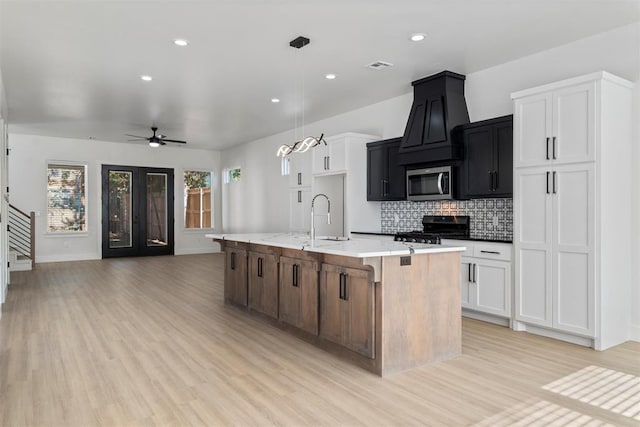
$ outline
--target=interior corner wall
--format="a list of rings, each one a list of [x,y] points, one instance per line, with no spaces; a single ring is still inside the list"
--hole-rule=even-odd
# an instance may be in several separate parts
[[[632,163],[634,165],[633,169],[632,184],[632,216],[635,220],[631,230],[633,237],[632,258],[633,262],[632,279],[631,312],[631,320],[632,324],[631,339],[640,342],[640,239],[637,237],[640,236],[640,129],[640,74],[639,72],[634,91],[634,103],[633,114],[634,132],[632,140],[633,144]]]
[[[103,164],[173,168],[175,175],[175,235],[175,254],[217,252],[220,246],[203,236],[211,230],[188,230],[184,228],[184,198],[180,196],[184,193],[182,175],[185,170],[209,170],[213,172],[212,187],[214,199],[214,232],[221,229],[219,152],[215,151],[166,146],[156,149],[147,146],[110,142],[16,134],[9,134],[10,162],[9,172],[10,202],[25,212],[36,211],[36,262],[52,262],[101,258],[101,170]],[[47,198],[47,164],[51,161],[62,162],[66,161],[86,163],[88,167],[87,180],[87,232],[79,235],[65,234],[51,234],[46,232]]]

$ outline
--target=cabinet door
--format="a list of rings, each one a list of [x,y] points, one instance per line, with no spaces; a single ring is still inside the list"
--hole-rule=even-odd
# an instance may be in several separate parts
[[[555,91],[553,95],[553,124],[551,153],[555,164],[562,164],[595,160],[595,124],[596,120],[595,103],[595,82],[582,84]]]
[[[349,269],[345,269],[343,280],[343,298],[347,303],[348,312],[347,314],[345,346],[350,349],[369,358],[374,358],[375,344],[375,284],[369,272],[363,270]]]
[[[311,194],[311,189],[307,187],[303,187],[301,188],[293,188],[289,189],[289,196],[290,232],[308,232],[310,229]]]
[[[378,146],[367,147],[367,200],[372,201],[377,201],[384,200],[385,197],[386,183],[384,182],[388,181],[388,155],[389,151],[385,145],[376,145]]]
[[[318,283],[317,262],[302,260],[286,257],[280,257],[279,305],[279,319],[284,322],[316,335],[318,331]]]
[[[595,264],[594,260],[595,248],[595,176],[593,164],[563,165],[555,168],[554,205],[554,231],[553,244],[554,266],[554,319],[553,326],[564,331],[594,336],[595,330]]]
[[[399,139],[393,143],[388,145],[388,166],[387,187],[385,195],[385,200],[406,200],[406,173],[404,165],[399,165],[399,155],[400,139]]]
[[[473,309],[474,294],[473,281],[473,261],[467,258],[462,258],[461,263],[461,271],[460,269],[461,277],[461,306],[464,308],[469,308]]]
[[[345,138],[341,138],[332,141],[328,143],[329,152],[327,160],[327,170],[333,173],[346,171],[347,151],[347,142]]]
[[[494,136],[494,195],[503,197],[512,195],[513,191],[513,124],[511,122],[495,125],[493,130]]]
[[[552,326],[552,217],[551,170],[544,168],[516,169],[514,196],[514,231],[515,253],[515,314],[516,320],[543,326]]]
[[[511,294],[510,290],[511,286],[511,270],[510,263],[506,262],[478,259],[475,265],[476,272],[475,281],[475,297],[474,304],[477,310],[491,314],[508,317],[511,317],[511,308],[510,304]]]
[[[320,283],[320,328],[319,335],[325,339],[344,346],[345,336],[345,325],[346,321],[344,317],[347,302],[342,299],[341,269],[323,263],[321,274]]]
[[[225,250],[225,269],[224,292],[225,301],[226,300],[241,306],[247,306],[247,251],[244,249],[227,247]]]
[[[312,174],[325,174],[328,170],[328,164],[327,160],[330,154],[328,145],[320,144],[321,145],[312,148]]]
[[[493,191],[494,154],[493,133],[493,126],[480,126],[463,130],[464,157],[464,181],[462,187],[463,194],[468,197],[492,195]]]
[[[531,166],[537,166],[549,164],[550,158],[550,138],[552,131],[552,95],[547,93],[516,99],[515,104],[514,120],[515,152],[514,159],[516,168]]]
[[[250,251],[248,258],[248,293],[249,307],[253,310],[263,313],[274,318],[278,318],[278,258],[274,255],[261,253]]]
[[[290,165],[289,186],[292,187],[311,187],[311,156],[307,155],[291,155],[289,158]]]

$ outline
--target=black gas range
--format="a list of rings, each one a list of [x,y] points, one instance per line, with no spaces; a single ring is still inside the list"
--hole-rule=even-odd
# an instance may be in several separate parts
[[[423,227],[423,231],[399,232],[394,237],[395,242],[396,241],[435,244],[440,244],[443,238],[455,239],[458,238],[468,238],[470,235],[470,216],[440,216],[424,215],[422,221]]]

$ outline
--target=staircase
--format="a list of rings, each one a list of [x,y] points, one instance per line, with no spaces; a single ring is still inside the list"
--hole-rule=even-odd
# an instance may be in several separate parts
[[[9,271],[20,271],[31,270],[35,268],[35,212],[26,213],[10,204],[9,209],[8,234],[9,246]]]

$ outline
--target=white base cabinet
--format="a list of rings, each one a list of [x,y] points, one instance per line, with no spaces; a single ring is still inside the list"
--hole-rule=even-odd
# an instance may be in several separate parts
[[[629,228],[632,221],[630,200],[631,190],[631,83],[604,72],[600,72],[512,94],[514,101],[514,170],[515,328],[562,338],[575,342],[571,335],[588,340],[589,345],[602,350],[626,341],[630,337],[631,244]]]
[[[461,259],[461,296],[462,308],[505,318],[511,318],[512,312],[511,308],[512,270],[511,266],[512,254],[512,245],[508,243],[499,243],[445,239],[442,243],[448,245],[459,245],[467,248]]]

